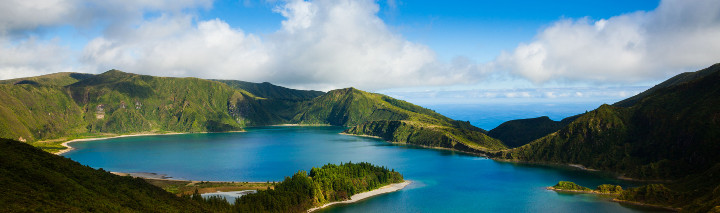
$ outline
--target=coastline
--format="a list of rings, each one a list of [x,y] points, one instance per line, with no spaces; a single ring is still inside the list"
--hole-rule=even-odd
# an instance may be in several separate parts
[[[307,212],[311,212],[337,204],[344,204],[357,202],[364,199],[374,196],[378,195],[397,191],[404,188],[412,182],[408,180],[403,181],[405,182],[387,185],[377,189],[366,192],[359,193],[351,196],[350,200],[332,202],[322,205],[322,206],[309,209]]]
[[[129,137],[142,136],[166,135],[188,134],[191,134],[189,133],[180,133],[172,132],[168,133],[144,133],[134,134],[120,135],[105,137],[87,138],[75,139],[64,142],[60,145],[67,148],[52,154],[59,155],[61,155],[71,151],[75,149],[69,145],[70,143],[86,141],[90,141],[101,140],[119,138]]]
[[[276,124],[274,125],[268,125],[271,126],[281,127],[296,126],[333,126],[329,124]]]
[[[110,139],[119,138],[129,137],[142,136],[146,136],[169,135],[192,134],[222,133],[245,132],[245,130],[240,130],[238,131],[216,132],[178,132],[156,133],[141,133],[121,135],[117,135],[104,137],[104,136],[89,138],[85,138],[75,139],[63,142],[61,146],[67,148],[54,153],[53,154],[57,155],[61,155],[75,149],[69,145],[70,143],[86,141],[90,141]]]
[[[611,201],[623,204],[637,206],[653,208],[661,209],[671,211],[678,212],[682,210],[681,208],[676,208],[665,206],[650,204],[639,202],[633,201],[621,200],[616,198]]]
[[[388,143],[394,144],[409,145],[421,147],[427,149],[445,150],[450,151],[463,153],[480,157],[483,157],[491,159],[486,154],[478,152],[475,152],[463,151],[451,148],[439,147],[428,146],[422,145],[403,142],[396,142],[384,140],[382,137],[370,135],[362,135],[352,134],[341,132],[342,133],[337,133],[343,135],[354,136],[372,138],[379,139],[383,140]]]
[[[623,204],[637,206],[653,208],[661,209],[665,210],[674,211],[676,212],[682,210],[679,208],[675,208],[666,206],[651,204],[644,203],[640,202],[624,200],[621,200],[617,198],[615,198],[621,194],[613,193],[604,193],[598,192],[594,190],[591,191],[573,190],[557,189],[553,187],[546,187],[547,190],[558,192],[566,193],[589,194],[609,196],[611,196],[616,197],[611,200],[611,201]]]
[[[557,189],[551,186],[552,187],[546,187],[547,190],[556,191],[556,192],[573,193],[588,194],[605,195],[616,196],[620,194],[612,193],[604,193],[598,192],[594,190],[591,191],[575,190]]]

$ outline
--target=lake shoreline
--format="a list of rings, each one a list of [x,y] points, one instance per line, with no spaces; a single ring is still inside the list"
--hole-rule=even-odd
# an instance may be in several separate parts
[[[369,191],[356,194],[351,196],[350,200],[340,201],[333,202],[325,204],[319,207],[314,207],[306,211],[311,212],[331,206],[337,204],[346,204],[353,203],[375,196],[379,195],[393,192],[398,191],[404,188],[409,185],[412,181],[406,180],[401,183],[390,184],[374,190]]]
[[[64,142],[60,145],[66,148],[52,154],[61,155],[76,149],[69,145],[70,143],[87,141],[91,141],[111,139],[130,137],[143,136],[147,136],[170,135],[193,134],[223,133],[244,132],[246,130],[242,130],[238,131],[218,132],[178,132],[156,133],[142,133],[132,134],[107,136],[107,137],[102,136],[98,137],[86,138],[75,139]]]
[[[388,143],[393,144],[409,145],[416,146],[427,149],[445,150],[448,151],[458,152],[475,156],[480,157],[488,158],[487,154],[476,152],[472,152],[459,150],[451,148],[439,147],[428,146],[422,145],[403,142],[396,142],[384,140],[382,137],[370,135],[363,135],[353,134],[341,132],[337,134],[352,136],[365,137],[370,138],[379,139],[383,140]]]
[[[682,209],[665,206],[645,203],[635,201],[621,200],[617,198],[620,194],[614,193],[603,193],[593,190],[591,191],[575,190],[557,189],[551,186],[552,187],[546,187],[547,190],[564,193],[588,194],[598,195],[611,196],[615,197],[610,201],[625,204],[635,206],[654,208],[671,211],[679,212]]]

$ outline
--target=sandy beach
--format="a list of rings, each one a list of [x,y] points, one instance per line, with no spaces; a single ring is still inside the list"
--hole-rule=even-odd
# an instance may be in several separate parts
[[[67,148],[53,154],[60,155],[61,155],[70,151],[74,150],[74,148],[68,144],[75,142],[86,141],[91,141],[108,139],[117,138],[129,137],[140,136],[164,135],[186,134],[189,134],[187,133],[143,133],[139,134],[136,134],[122,135],[106,137],[90,138],[76,139],[64,142],[61,145]]]
[[[401,183],[392,184],[370,191],[356,194],[351,196],[350,200],[333,202],[326,204],[322,206],[309,209],[307,212],[311,212],[333,205],[343,203],[353,203],[370,197],[386,193],[397,191],[404,188],[412,182],[410,181],[406,180]]]

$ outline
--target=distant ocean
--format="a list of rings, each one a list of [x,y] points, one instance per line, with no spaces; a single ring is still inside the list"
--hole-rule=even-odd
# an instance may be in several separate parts
[[[596,102],[543,103],[493,103],[471,104],[425,104],[421,106],[434,110],[439,113],[456,120],[468,121],[475,126],[482,128],[489,131],[506,121],[518,119],[533,118],[547,115],[550,119],[558,121],[564,118],[593,110],[606,102],[598,101]]]

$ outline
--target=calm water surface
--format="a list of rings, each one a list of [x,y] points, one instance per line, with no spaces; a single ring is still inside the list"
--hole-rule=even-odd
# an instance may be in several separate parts
[[[279,181],[299,170],[308,170],[328,163],[353,162],[365,161],[397,170],[414,183],[400,191],[378,196],[353,204],[328,208],[323,212],[637,212],[645,210],[624,207],[599,196],[576,194],[561,194],[543,189],[562,180],[566,180],[593,187],[602,183],[627,184],[603,175],[570,169],[496,162],[488,159],[451,151],[427,149],[410,146],[395,145],[376,139],[337,134],[344,129],[337,127],[267,127],[263,128],[250,128],[247,132],[153,136],[142,136],[73,143],[77,149],[63,155],[84,164],[111,171],[126,172],[152,172],[164,174],[179,179],[221,181]]]

